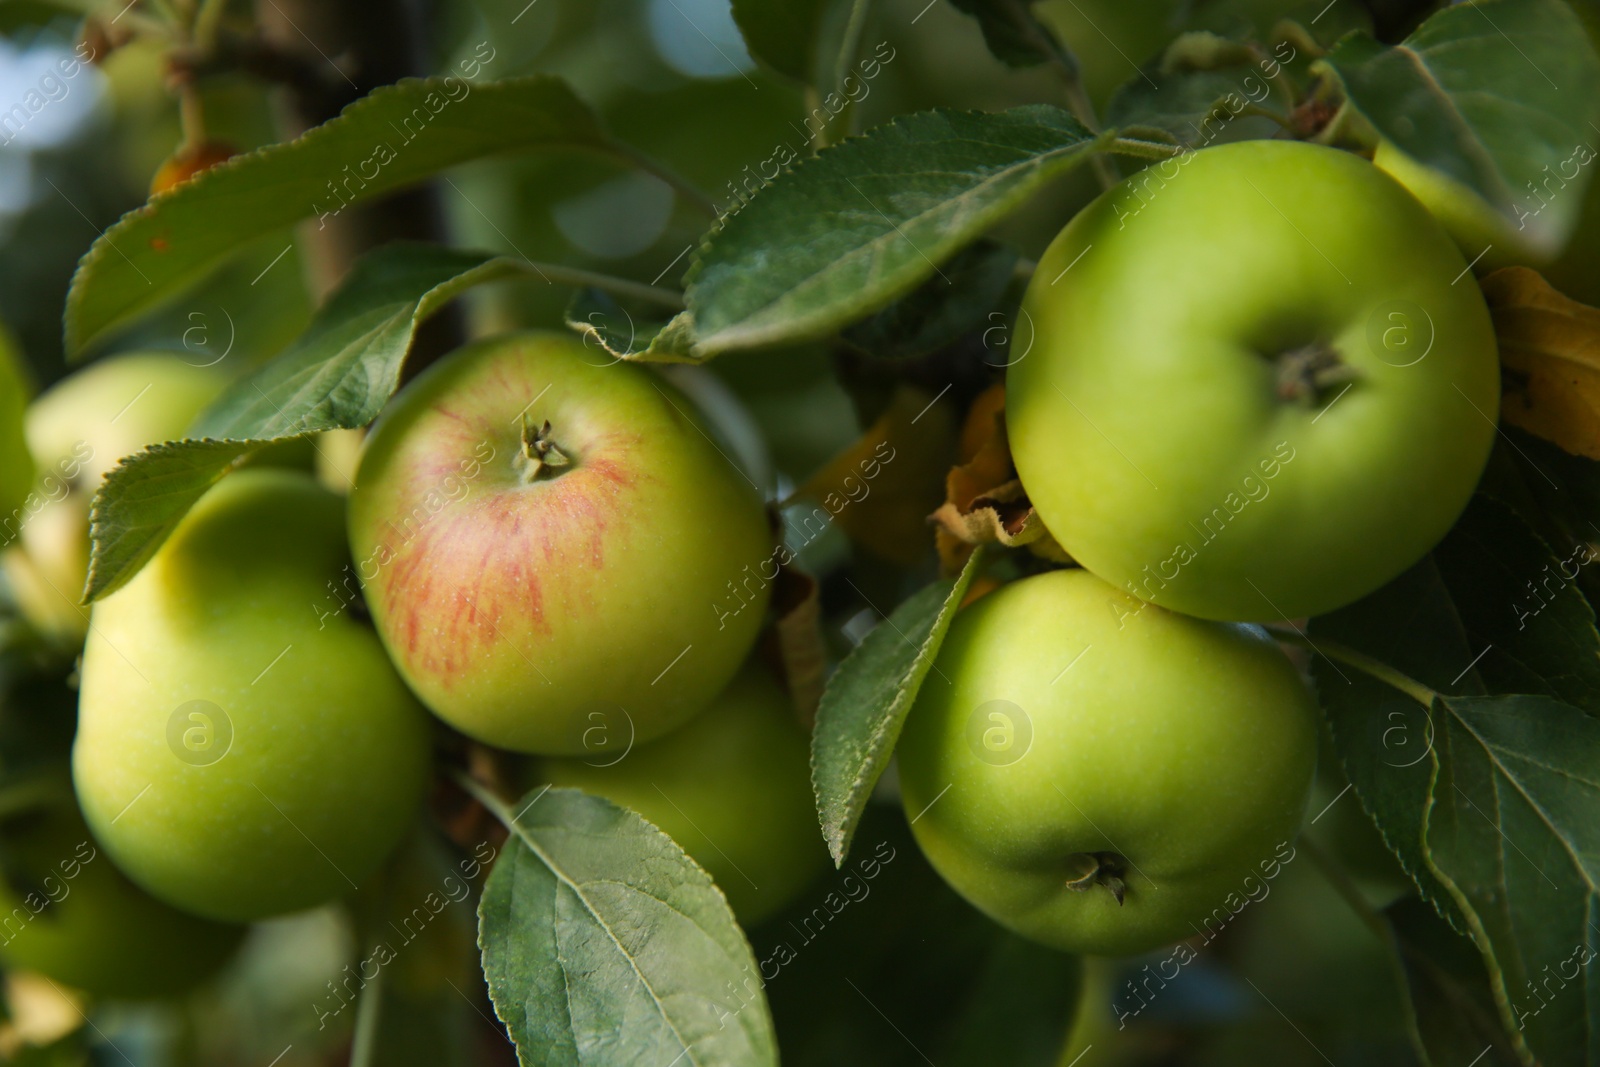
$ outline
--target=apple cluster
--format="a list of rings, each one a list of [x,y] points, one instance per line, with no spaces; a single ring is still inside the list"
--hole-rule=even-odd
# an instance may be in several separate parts
[[[428,369],[400,394],[372,428],[349,504],[349,542],[354,558],[385,561],[363,585],[372,621],[398,672],[432,712],[471,739],[532,756],[524,785],[576,786],[628,806],[663,829],[712,874],[740,918],[752,923],[786,903],[826,862],[812,812],[808,741],[782,688],[749,656],[765,617],[771,581],[750,582],[747,575],[783,556],[758,492],[683,395],[646,369],[604,358],[568,335],[529,333],[470,345]],[[450,505],[432,510],[424,505],[461,461],[493,454]],[[738,611],[725,607],[731,588],[744,592]]]
[[[783,689],[753,654],[782,548],[760,494],[686,396],[643,367],[604,359],[567,334],[522,333],[470,344],[428,368],[394,398],[367,435],[354,481],[316,476],[309,440],[268,448],[210,488],[131,580],[87,609],[76,601],[88,568],[89,499],[117,458],[183,435],[225,381],[170,354],[119,355],[74,374],[30,405],[0,409],[0,470],[30,472],[0,484],[0,502],[13,516],[2,564],[13,596],[41,636],[82,658],[71,779],[26,818],[0,823],[11,856],[60,892],[0,895],[0,957],[88,989],[154,994],[197,982],[227,959],[247,923],[348,897],[375,876],[415,827],[431,782],[438,725],[514,756],[521,787],[572,786],[611,798],[660,826],[714,876],[740,920],[753,924],[788,904],[827,862],[812,806],[808,739]],[[959,612],[899,742],[901,794],[921,849],[960,894],[1020,934],[1076,952],[1129,954],[1189,936],[1300,824],[1317,750],[1314,702],[1299,673],[1257,621],[1335,611],[1397,576],[1442,538],[1471,495],[1492,443],[1499,371],[1485,306],[1450,238],[1405,188],[1361,157],[1305,144],[1252,142],[1202,150],[1130,220],[1116,212],[1116,189],[1082,211],[1050,246],[1023,303],[1038,340],[1007,372],[1006,419],[1016,468],[1033,508],[1077,566],[1000,585]],[[0,399],[20,396],[20,372],[0,359]],[[327,593],[355,573],[362,589],[329,611]]]
[[[1081,569],[1053,570],[1004,585],[959,611],[908,719],[897,750],[904,803],[920,846],[949,883],[976,906],[1018,933],[1069,951],[1129,955],[1193,936],[1253,870],[1296,834],[1311,783],[1316,753],[1315,703],[1295,668],[1255,620],[1292,620],[1340,609],[1395,578],[1431,550],[1458,518],[1479,480],[1494,439],[1500,374],[1489,314],[1458,247],[1418,199],[1382,170],[1355,154],[1299,142],[1249,141],[1201,150],[1129,220],[1114,188],[1076,215],[1046,251],[1022,304],[1037,340],[1007,371],[1005,420],[1017,472],[1036,514]],[[1239,477],[1273,455],[1271,491],[1238,495]]]
[[[750,656],[766,610],[766,586],[748,612],[716,610],[730,581],[775,553],[773,528],[758,491],[728,459],[689,401],[656,375],[632,365],[603,363],[570,336],[528,333],[456,351],[401,392],[370,433],[348,497],[322,483],[301,446],[273,447],[208,490],[133,579],[88,609],[76,602],[88,568],[89,499],[117,458],[182,435],[226,381],[171,354],[118,355],[72,375],[31,404],[6,469],[44,470],[55,485],[48,494],[14,486],[17,523],[3,561],[14,598],[36,628],[64,651],[83,649],[71,789],[58,788],[34,815],[0,825],[27,878],[62,892],[0,893],[0,958],[82,988],[119,995],[159,995],[204,979],[228,957],[247,923],[344,898],[371,880],[415,826],[432,779],[433,714],[474,740],[522,755],[527,786],[570,785],[611,797],[659,824],[711,872],[742,919],[753,922],[785,904],[826,862],[812,814],[807,737],[779,683]],[[327,610],[327,591],[355,572],[366,610]],[[152,957],[169,973],[149,975]]]

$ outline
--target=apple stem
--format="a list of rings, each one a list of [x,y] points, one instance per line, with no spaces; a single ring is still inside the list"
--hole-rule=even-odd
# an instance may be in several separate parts
[[[524,422],[522,434],[522,484],[529,484],[546,472],[554,474],[571,465],[572,459],[554,440],[551,433],[552,427],[547,419],[536,431],[529,422]]]
[[[1356,370],[1342,360],[1337,349],[1327,340],[1319,340],[1282,352],[1274,360],[1276,367],[1276,394],[1281,401],[1299,403],[1311,408],[1319,407],[1328,391],[1344,385],[1356,378]]]
[[[1067,878],[1066,887],[1078,891],[1086,891],[1096,886],[1103,887],[1112,893],[1119,906],[1123,904],[1126,893],[1126,883],[1123,877],[1127,866],[1125,858],[1114,852],[1097,852],[1093,853],[1079,853],[1070,858],[1078,862],[1083,869],[1083,873]]]

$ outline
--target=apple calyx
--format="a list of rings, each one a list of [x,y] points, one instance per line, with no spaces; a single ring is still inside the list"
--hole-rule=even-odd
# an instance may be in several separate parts
[[[1353,367],[1343,361],[1337,349],[1327,340],[1320,339],[1298,347],[1286,350],[1274,357],[1276,395],[1280,401],[1298,403],[1310,408],[1320,407],[1329,390],[1341,389],[1357,376]]]
[[[1123,904],[1126,892],[1126,883],[1123,877],[1127,868],[1127,860],[1116,852],[1075,853],[1068,858],[1073,868],[1080,872],[1067,879],[1066,887],[1075,891],[1087,891],[1096,886],[1101,886],[1111,892],[1119,906]]]
[[[551,423],[547,419],[536,431],[530,422],[524,421],[522,432],[522,445],[519,461],[522,485],[530,484],[544,474],[556,475],[572,464],[573,460],[555,441],[551,432]]]

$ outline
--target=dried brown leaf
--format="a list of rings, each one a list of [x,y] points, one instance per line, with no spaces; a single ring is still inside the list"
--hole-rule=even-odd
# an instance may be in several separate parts
[[[790,565],[780,567],[773,589],[772,602],[775,623],[771,631],[770,654],[780,668],[785,685],[800,721],[809,731],[812,727],[826,682],[826,649],[820,624],[821,614],[819,586],[813,577]]]
[[[899,386],[883,414],[851,446],[832,459],[796,490],[794,496],[817,500],[849,539],[881,558],[903,566],[914,566],[925,558],[929,544],[925,515],[940,500],[942,479],[954,452],[956,432],[954,415],[948,402],[941,402],[914,387]]]
[[[1552,442],[1572,453],[1600,460],[1600,310],[1574,301],[1553,288],[1537,271],[1522,267],[1509,267],[1490,274],[1481,283],[1493,317],[1503,368],[1502,416],[1506,422]]]
[[[946,501],[928,518],[936,525],[936,541],[944,574],[958,573],[976,545],[996,543],[1008,548],[1025,546],[1037,554],[1057,562],[1071,562],[1038,518],[1016,474],[1010,456],[1003,415],[1003,394],[991,388],[974,404],[962,433],[962,452],[971,458],[951,468],[946,477]]]

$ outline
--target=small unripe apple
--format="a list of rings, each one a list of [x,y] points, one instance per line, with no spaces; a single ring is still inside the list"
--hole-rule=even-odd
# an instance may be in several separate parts
[[[152,444],[181,438],[191,421],[219,393],[227,380],[217,371],[195,366],[170,353],[136,353],[106,358],[72,374],[43,393],[26,411],[26,437],[37,468],[29,497],[0,533],[0,543],[17,533],[20,546],[4,554],[5,573],[24,613],[38,629],[72,646],[81,643],[87,627],[88,609],[80,605],[89,560],[89,505],[103,477],[119,460]]]
[[[1288,660],[1259,627],[1196,620],[1130,597],[1084,570],[1050,571],[1003,586],[958,613],[915,702],[896,750],[903,801],[919,846],[946,881],[972,904],[1017,933],[1070,953],[1131,955],[1224,926],[1290,859],[1313,776],[1317,744],[1315,703]]]
[[[811,780],[809,740],[784,692],[764,669],[752,663],[690,723],[650,743],[628,748],[628,718],[620,712],[596,718],[588,756],[543,759],[534,768],[534,782],[582,789],[635,811],[669,835],[714,878],[743,925],[752,926],[786,906],[827,864],[827,853],[817,827]]]
[[[590,712],[627,709],[641,743],[662,735],[700,711],[734,676],[760,629],[775,567],[773,540],[759,494],[718,448],[683,396],[644,367],[605,362],[567,334],[534,333],[500,338],[464,348],[430,368],[405,388],[372,428],[350,498],[350,542],[373,620],[402,676],[436,714],[466,735],[505,749],[551,755],[583,753]]]
[[[163,997],[180,993],[212,975],[230,957],[245,931],[241,926],[213,922],[171,908],[133,885],[95,844],[69,796],[46,807],[9,817],[0,831],[0,850],[7,860],[0,875],[0,960],[9,968],[31,970],[63,984],[102,996],[138,998]]]
[[[329,593],[347,572],[342,500],[304,473],[262,467],[233,473],[206,494],[129,584],[97,603],[83,659],[78,731],[73,751],[74,781],[86,819],[103,847],[130,877],[153,895],[194,913],[223,920],[253,920],[320,904],[356,890],[415,823],[429,778],[430,720],[397,676],[368,624]]]

